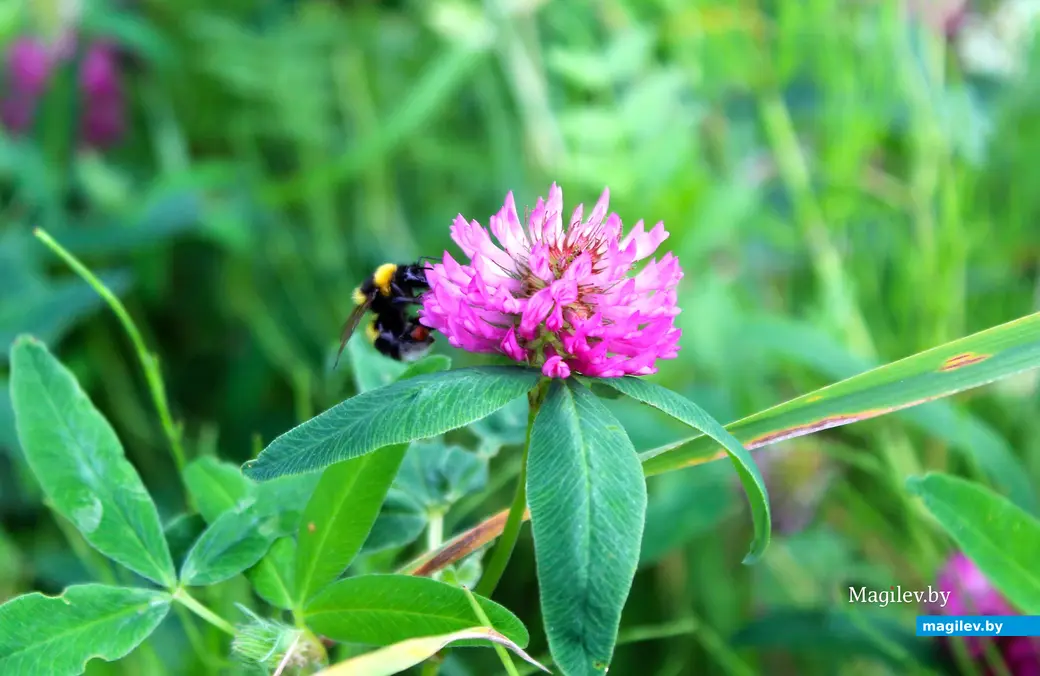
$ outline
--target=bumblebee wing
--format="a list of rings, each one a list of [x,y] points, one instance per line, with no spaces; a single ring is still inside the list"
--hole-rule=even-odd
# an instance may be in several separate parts
[[[347,319],[343,327],[341,335],[341,342],[334,366],[335,369],[347,343],[359,324],[361,320],[369,309],[372,303],[372,298],[368,298],[365,302],[356,306]]]

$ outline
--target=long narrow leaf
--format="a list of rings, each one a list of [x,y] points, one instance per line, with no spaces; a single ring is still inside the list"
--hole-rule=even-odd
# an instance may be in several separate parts
[[[548,673],[548,669],[536,661],[512,641],[492,629],[484,627],[474,627],[448,634],[411,639],[350,659],[319,672],[316,676],[390,676],[404,671],[424,661],[452,643],[462,641],[485,640],[504,646],[532,665]]]
[[[1040,366],[1040,312],[966,337],[867,372],[802,396],[725,426],[748,450],[777,442],[876,417],[944,397]],[[725,457],[714,440],[703,434],[641,454],[645,473],[650,476]]]
[[[1025,467],[1006,440],[991,426],[979,418],[959,409],[950,401],[935,401],[894,414],[907,425],[947,444],[952,452],[959,453],[979,467],[1016,505],[1036,514],[1040,508]],[[746,331],[767,354],[789,359],[835,381],[846,379],[882,365],[853,354],[842,344],[815,326],[798,320],[768,316],[749,322]]]

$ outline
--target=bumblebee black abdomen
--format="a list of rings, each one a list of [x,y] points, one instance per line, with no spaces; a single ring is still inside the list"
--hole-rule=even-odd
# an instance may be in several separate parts
[[[420,324],[414,319],[406,317],[402,314],[376,315],[366,331],[373,346],[382,354],[398,361],[411,361],[421,357],[427,352],[434,341],[428,328]]]

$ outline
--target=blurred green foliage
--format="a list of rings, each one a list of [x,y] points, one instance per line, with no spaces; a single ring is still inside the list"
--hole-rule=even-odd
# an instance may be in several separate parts
[[[1040,186],[1038,182],[1040,60],[1032,49],[1012,76],[970,76],[956,48],[892,3],[836,0],[540,2],[285,0],[217,2],[84,2],[76,26],[83,36],[113,39],[131,54],[122,69],[129,123],[122,144],[106,152],[80,150],[63,141],[79,110],[60,95],[72,80],[57,80],[29,134],[0,137],[0,361],[16,333],[31,332],[54,348],[113,424],[167,523],[180,510],[181,491],[130,344],[92,290],[64,270],[30,234],[39,225],[103,275],[144,327],[148,344],[157,352],[189,457],[212,455],[242,463],[273,437],[356,391],[348,365],[330,369],[353,286],[377,263],[453,251],[447,226],[458,212],[485,224],[510,189],[528,206],[556,180],[570,205],[593,202],[605,185],[624,223],[664,220],[686,274],[681,291],[683,350],[656,378],[726,422],[835,380],[1034,311],[1040,306]],[[1004,449],[1023,462],[1034,490],[1040,473],[1040,395],[1035,371],[953,401],[970,433],[943,423],[952,413],[932,403],[906,417],[885,417],[756,452],[771,489],[779,531],[761,566],[740,566],[751,523],[733,475],[712,464],[653,479],[642,569],[626,609],[612,674],[902,673],[919,669],[924,639],[906,641],[914,611],[894,607],[861,612],[843,597],[850,584],[926,586],[951,547],[902,487],[904,477],[930,468],[983,478],[957,444]],[[18,453],[2,362],[0,388],[0,600],[33,589],[54,593],[106,566],[45,509]],[[483,440],[491,464],[487,490],[458,503],[446,522],[459,530],[508,505],[516,439],[508,430]],[[530,538],[524,538],[495,598],[532,627],[531,655],[542,655]],[[621,399],[607,402],[641,450],[684,436],[682,425]],[[0,3],[0,38],[61,31],[60,3]],[[162,662],[179,673],[197,673],[180,626],[170,621],[147,642]],[[484,479],[453,467],[420,503],[453,501],[452,482],[478,487]],[[249,593],[239,578],[213,600],[226,618]],[[90,673],[147,673],[148,657],[124,666],[91,664]],[[441,342],[437,347],[460,365],[481,362]],[[470,674],[453,655],[441,673]],[[420,511],[402,497],[402,519]],[[421,477],[400,476],[402,491]]]

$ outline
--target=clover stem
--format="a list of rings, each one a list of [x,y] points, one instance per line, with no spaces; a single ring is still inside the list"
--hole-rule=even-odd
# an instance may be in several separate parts
[[[490,597],[497,586],[509,562],[522,526],[524,513],[527,505],[526,486],[527,463],[531,439],[532,428],[546,390],[546,380],[542,379],[537,386],[528,393],[529,409],[528,421],[519,474],[514,498],[502,534],[487,566],[475,590],[481,596]]]
[[[428,516],[427,537],[427,549],[430,551],[436,550],[443,542],[444,515],[443,511],[436,510],[430,512]]]
[[[233,625],[193,598],[185,588],[179,586],[173,594],[173,599],[179,602],[194,613],[211,624],[234,637],[237,633]]]
[[[463,586],[462,588],[466,595],[475,614],[483,626],[493,630],[495,630],[487,615],[481,607],[475,596],[467,587]],[[497,643],[492,643],[493,647],[499,657],[502,664],[509,676],[519,676],[516,667],[509,654],[503,646]]]

